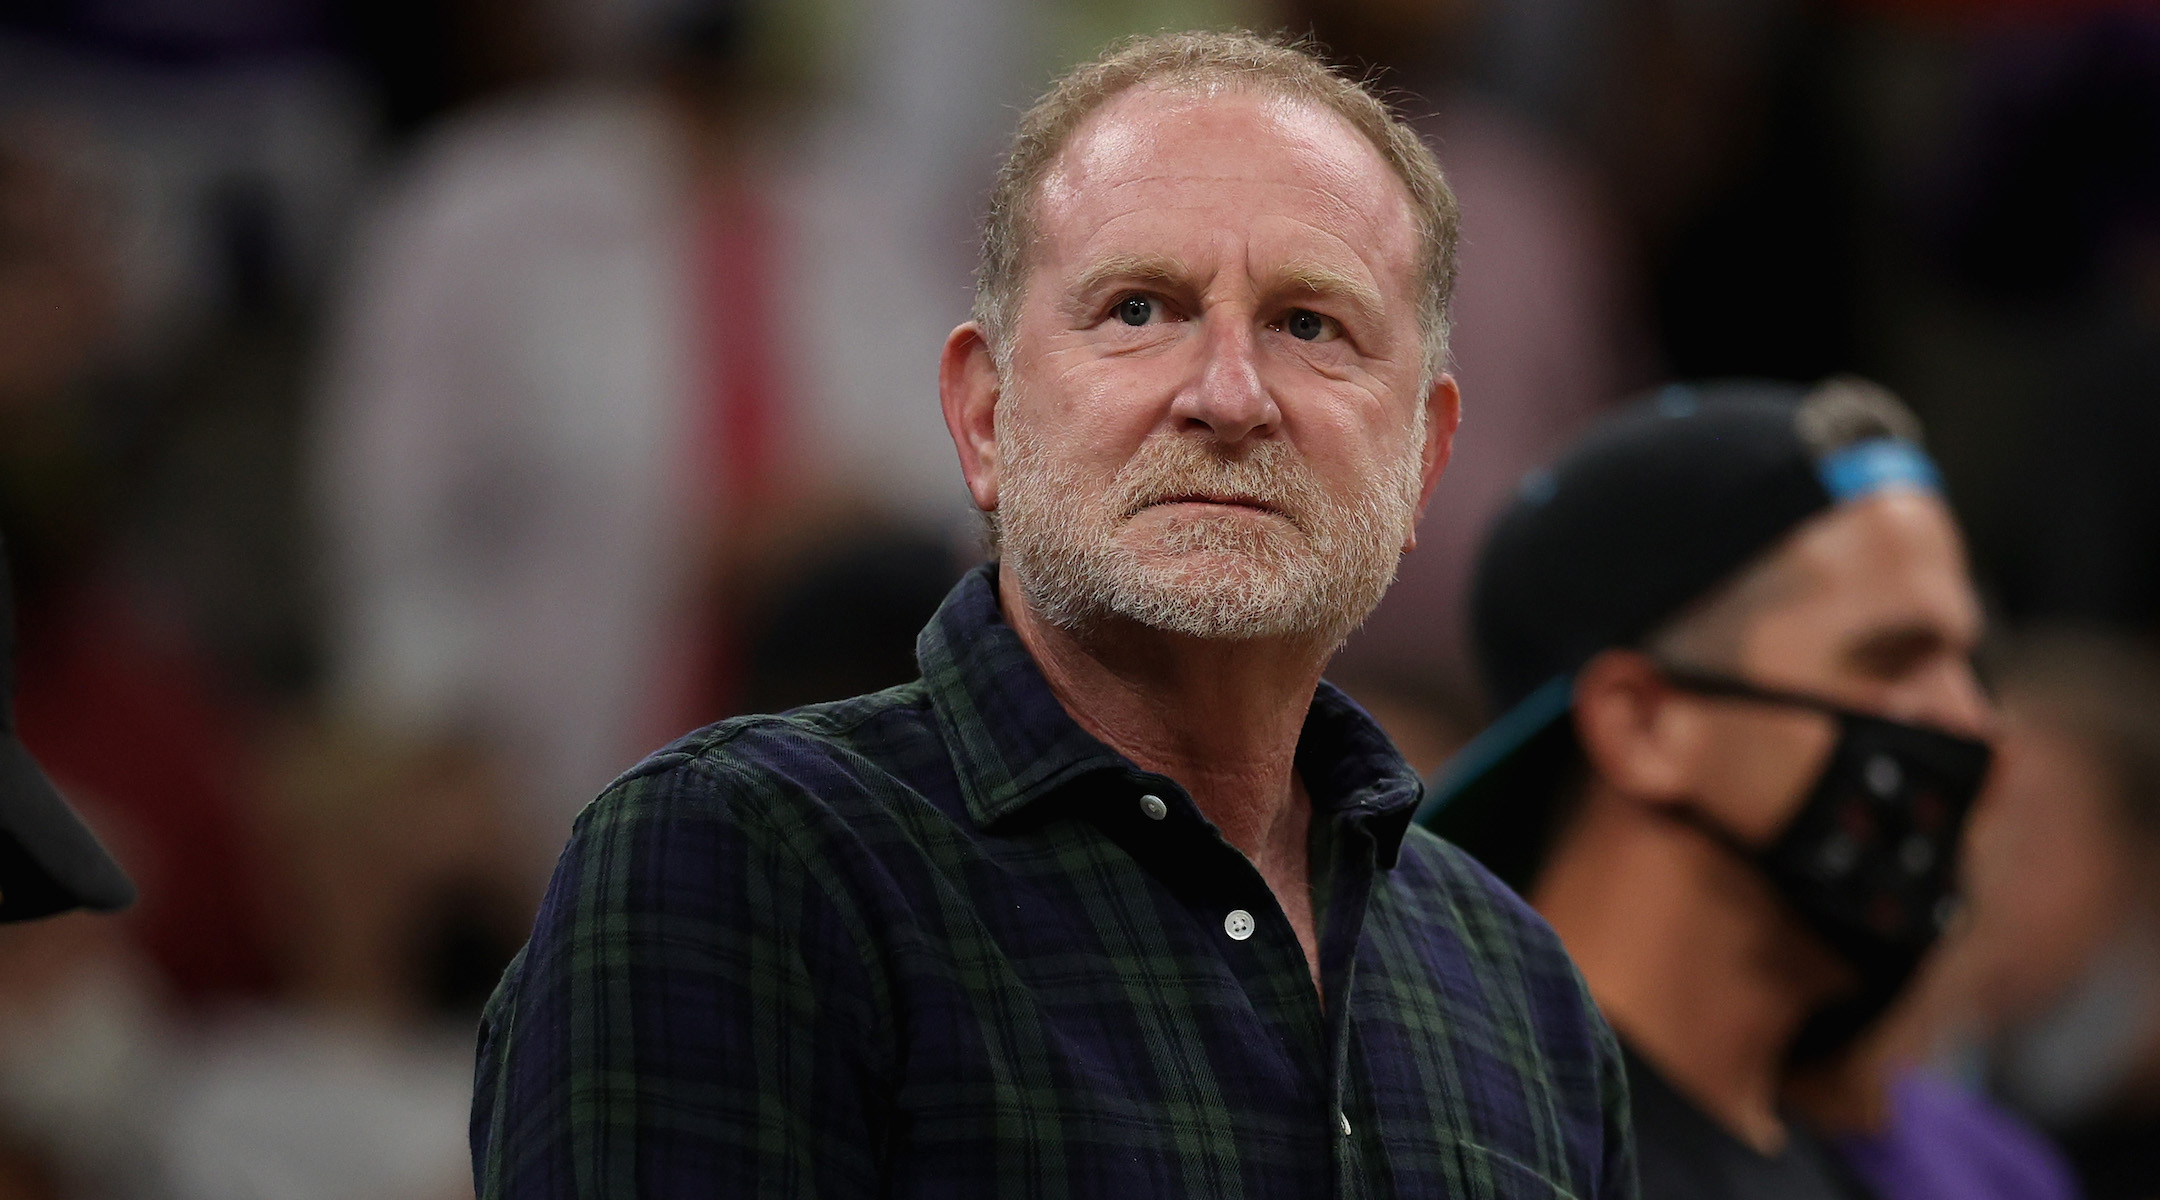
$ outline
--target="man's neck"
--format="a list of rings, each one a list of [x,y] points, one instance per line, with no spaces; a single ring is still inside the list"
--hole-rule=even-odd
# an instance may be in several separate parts
[[[1230,843],[1250,859],[1271,887],[1316,966],[1306,850],[1311,804],[1294,769],[1296,745],[1330,648],[1281,642],[1215,642],[1157,631],[1126,622],[1082,635],[1050,624],[1035,614],[1010,571],[1000,568],[999,593],[1004,612],[1064,708],[1084,729],[1141,767],[1176,780]]]
[[[1775,1153],[1787,1137],[1779,1111],[1788,1048],[1804,1018],[1834,983],[1837,967],[1794,926],[1765,884],[1727,852],[1688,829],[1591,799],[1582,805],[1582,818],[1556,850],[1533,891],[1533,903],[1553,926],[1579,966],[1605,1016],[1640,1055],[1725,1129],[1763,1153]]]

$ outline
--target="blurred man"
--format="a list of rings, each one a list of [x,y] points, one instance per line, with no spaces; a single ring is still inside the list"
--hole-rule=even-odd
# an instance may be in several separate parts
[[[30,920],[76,909],[111,911],[130,905],[136,893],[129,879],[52,785],[16,735],[13,707],[14,661],[12,594],[6,568],[4,550],[0,550],[0,923]]]
[[[547,843],[627,759],[686,727],[740,710],[739,613],[777,543],[817,528],[844,479],[892,501],[853,444],[810,433],[860,424],[807,403],[843,391],[814,382],[837,322],[812,303],[818,284],[800,181],[804,77],[782,48],[816,41],[790,25],[808,7],[765,0],[664,0],[624,7],[639,49],[621,76],[519,94],[445,123],[397,176],[361,235],[319,410],[317,481],[332,580],[328,649],[331,699],[348,716],[400,739],[476,738],[494,753]],[[878,450],[888,464],[937,455],[884,438]],[[894,410],[904,392],[896,382],[861,401]]]
[[[1560,934],[1626,1046],[1645,1197],[2049,1196],[2060,1183],[2005,1121],[1979,1107],[1927,1114],[1925,1133],[1952,1153],[1841,1156],[1787,1101],[1791,1088],[1845,1050],[1896,999],[1953,909],[1952,872],[1963,823],[1988,766],[1992,714],[1968,660],[1982,626],[1958,531],[1908,411],[1874,386],[1846,380],[1805,395],[1774,388],[1676,389],[1595,429],[1551,470],[1533,474],[1489,537],[1479,564],[1475,606],[1478,656],[1503,716],[1444,771],[1424,815],[1527,894]],[[1879,1080],[1853,1122],[1877,1137],[1914,1114],[1883,1112]]]
[[[1946,972],[1964,1036],[1986,1056],[2000,1092],[2059,1138],[2089,1200],[2145,1200],[2160,1193],[2160,869],[2160,652],[2147,640],[2067,628],[2024,631],[1990,658],[2005,717],[2001,763],[1991,784],[1985,819],[1975,823],[1968,860],[1971,921]]]
[[[972,496],[993,519],[1003,558],[963,579],[919,639],[922,680],[852,701],[724,723],[688,737],[627,775],[580,819],[530,944],[489,1007],[474,1106],[476,1172],[482,1196],[1631,1196],[1633,1188],[1617,1052],[1550,930],[1462,856],[1408,825],[1418,782],[1374,724],[1318,676],[1335,647],[1385,590],[1458,423],[1457,389],[1442,371],[1454,206],[1432,157],[1369,91],[1297,51],[1247,36],[1190,34],[1137,41],[1073,72],[1026,114],[992,200],[976,319],[951,333],[941,365],[941,400]]]

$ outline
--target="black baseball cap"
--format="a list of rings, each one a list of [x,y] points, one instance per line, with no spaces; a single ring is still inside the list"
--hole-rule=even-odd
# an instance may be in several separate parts
[[[0,548],[0,922],[24,921],[79,908],[110,911],[125,907],[135,899],[135,886],[52,784],[17,735],[14,712],[14,623],[4,550]]]
[[[1670,386],[1602,421],[1551,465],[1531,472],[1485,538],[1473,576],[1471,610],[1473,651],[1497,719],[1440,769],[1417,813],[1417,821],[1466,849],[1519,891],[1531,883],[1557,828],[1557,797],[1580,764],[1570,714],[1576,671],[1603,649],[1637,645],[1817,513],[1894,486],[1940,491],[1940,476],[1917,443],[1917,422],[1886,393],[1865,381],[1840,379],[1812,388],[1764,381]]]

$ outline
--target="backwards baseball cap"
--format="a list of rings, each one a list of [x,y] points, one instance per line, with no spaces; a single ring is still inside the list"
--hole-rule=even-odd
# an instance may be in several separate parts
[[[14,623],[4,553],[0,553],[0,922],[24,921],[79,908],[109,911],[125,907],[136,898],[133,884],[50,782],[16,734],[14,714]]]
[[[1528,474],[1483,544],[1472,582],[1472,643],[1496,718],[1431,780],[1416,819],[1476,856],[1512,887],[1528,888],[1557,830],[1561,795],[1581,763],[1570,718],[1576,672],[1602,649],[1636,646],[1819,512],[1893,488],[1940,491],[1939,473],[1918,445],[1918,422],[1886,392],[1864,380],[1836,379],[1811,389],[1772,383],[1676,384],[1598,424],[1554,464]]]

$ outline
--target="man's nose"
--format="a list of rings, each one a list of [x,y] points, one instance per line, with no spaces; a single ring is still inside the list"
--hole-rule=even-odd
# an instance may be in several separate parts
[[[1173,403],[1172,414],[1181,428],[1206,427],[1217,439],[1234,444],[1250,438],[1271,436],[1280,425],[1281,413],[1261,377],[1259,359],[1260,348],[1257,330],[1250,321],[1213,313],[1204,323],[1205,357],[1197,377],[1180,391]]]

